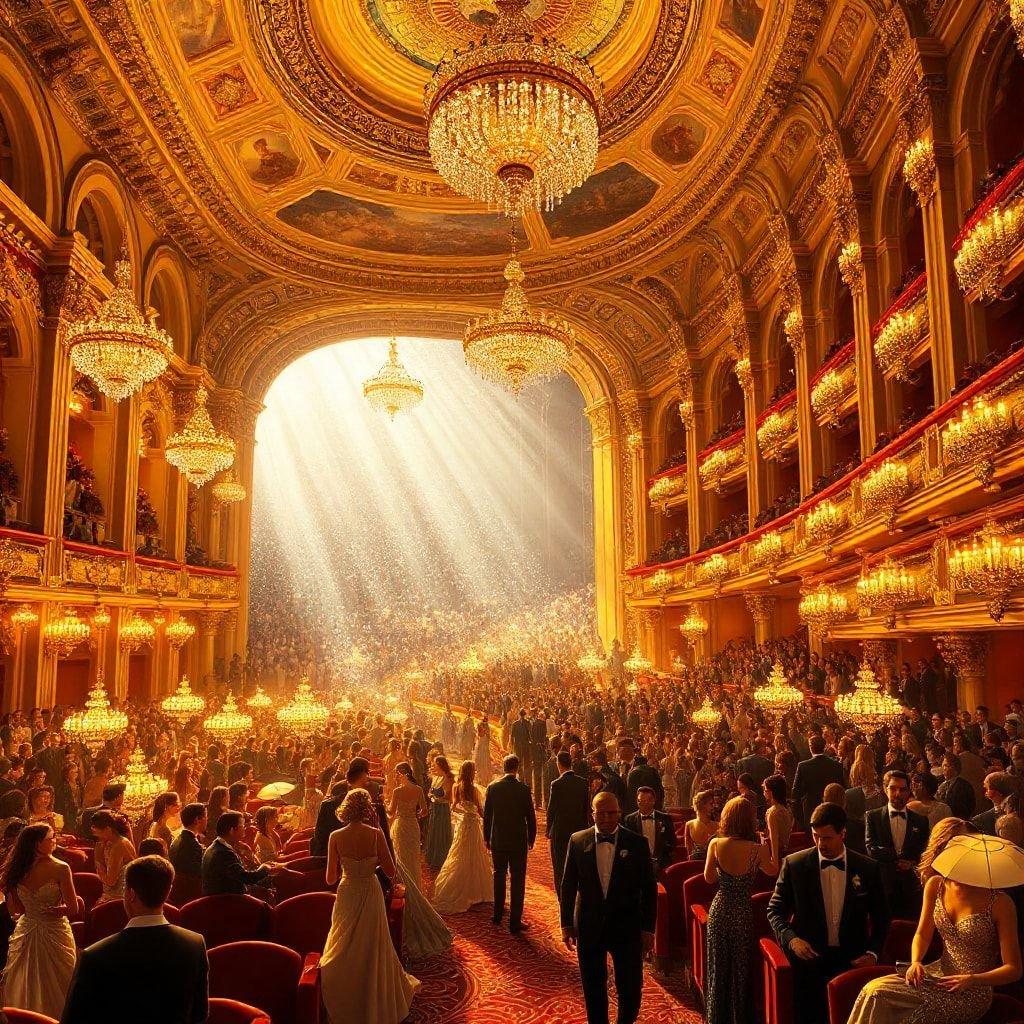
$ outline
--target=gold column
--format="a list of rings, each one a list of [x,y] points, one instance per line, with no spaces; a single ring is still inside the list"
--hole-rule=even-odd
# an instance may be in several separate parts
[[[704,439],[708,436],[706,407],[694,401],[688,419],[683,419],[686,426],[686,469],[688,500],[687,505],[689,540],[689,549],[692,554],[696,551],[704,534],[710,517],[710,495],[701,487],[698,470],[698,454],[704,444]]]
[[[991,703],[986,669],[990,645],[988,633],[952,633],[935,636],[936,646],[944,659],[957,668],[957,707],[972,710],[977,706]]]
[[[764,592],[745,592],[743,596],[748,611],[753,619],[755,644],[762,644],[774,636],[773,622],[776,603],[776,597]]]
[[[199,615],[197,638],[198,642],[196,650],[198,656],[196,673],[198,684],[205,690],[208,680],[212,685],[215,656],[216,637],[223,615],[222,611],[218,609],[204,609]]]

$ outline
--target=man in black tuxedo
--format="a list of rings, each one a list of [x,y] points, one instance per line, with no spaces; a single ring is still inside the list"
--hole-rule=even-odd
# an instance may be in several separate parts
[[[533,803],[529,788],[517,778],[520,765],[518,757],[513,754],[503,759],[503,777],[491,783],[487,788],[484,805],[483,820],[484,842],[492,856],[493,868],[493,922],[500,925],[504,914],[506,885],[506,875],[510,876],[509,929],[514,935],[530,927],[522,919],[528,850],[535,844],[537,827]]]
[[[996,824],[999,818],[1008,811],[1013,802],[1010,798],[1020,793],[1017,784],[1018,780],[1007,772],[993,771],[986,775],[983,783],[985,796],[992,804],[991,808],[973,817],[970,822],[978,831],[991,836],[997,835]]]
[[[892,770],[885,774],[882,783],[888,799],[887,805],[868,812],[865,817],[865,842],[867,855],[879,863],[882,880],[892,912],[896,917],[916,921],[921,911],[922,893],[917,867],[920,857],[927,845],[930,829],[929,820],[923,815],[907,810],[906,805],[911,796],[908,776],[904,771]]]
[[[573,771],[571,755],[566,751],[559,751],[556,760],[560,777],[552,782],[549,793],[546,820],[546,834],[549,840],[555,891],[558,892],[565,863],[568,846],[572,835],[589,825],[589,788],[587,782]]]
[[[266,865],[250,872],[245,869],[236,849],[242,838],[244,827],[244,818],[241,812],[227,811],[221,814],[216,826],[217,837],[204,852],[202,863],[202,895],[244,894],[248,885],[266,884],[272,872]]]
[[[618,1005],[617,1024],[634,1024],[640,1013],[643,979],[643,955],[653,949],[656,914],[656,883],[649,849],[645,838],[619,825],[620,811],[618,800],[609,791],[595,795],[592,806],[595,828],[577,832],[571,838],[560,890],[560,914],[563,940],[570,949],[576,948],[589,1024],[608,1024],[607,957],[612,957]]]
[[[169,858],[177,876],[187,877],[198,883],[201,882],[204,850],[198,839],[199,835],[205,835],[207,824],[207,807],[201,803],[190,803],[183,808],[181,814],[182,829],[172,842],[169,852]]]
[[[123,804],[125,788],[124,784],[114,783],[103,787],[101,798],[102,803],[94,807],[84,809],[80,817],[79,826],[79,835],[91,839],[96,838],[91,834],[90,826],[92,817],[98,810],[107,810],[120,811]]]
[[[200,934],[169,924],[162,913],[174,878],[173,866],[161,856],[147,856],[130,861],[125,871],[124,903],[129,920],[125,928],[80,952],[60,1024],[95,1024],[100,1021],[146,1020],[150,1024],[204,1024],[208,1015],[208,967],[205,943]]]
[[[822,802],[825,787],[833,782],[845,785],[843,766],[839,762],[825,754],[825,739],[820,735],[812,735],[809,741],[810,758],[797,764],[792,796],[801,824],[806,826],[814,809]]]
[[[548,750],[547,722],[546,717],[539,714],[537,708],[532,708],[530,722],[531,738],[531,755],[529,784],[533,794],[536,808],[543,806],[547,797],[547,793],[543,783],[543,772]]]
[[[376,792],[370,781],[368,759],[361,757],[353,757],[346,771],[346,782],[333,784],[329,797],[321,802],[310,845],[310,856],[326,857],[329,839],[332,832],[341,827],[337,817],[337,812],[350,789],[365,788],[374,800],[375,808],[379,802]],[[379,823],[381,828],[388,833],[386,819]]]
[[[938,789],[937,798],[948,805],[953,816],[968,820],[974,815],[976,800],[974,789],[970,782],[961,775],[962,765],[960,757],[952,752],[947,752],[942,758],[942,767],[944,778]]]
[[[531,725],[527,717],[526,709],[520,708],[518,718],[512,725],[510,731],[510,738],[512,750],[519,759],[520,769],[523,773],[525,779],[530,780],[532,759],[531,755],[532,735]]]
[[[759,791],[765,779],[774,773],[774,762],[767,756],[768,748],[764,741],[759,740],[754,742],[752,752],[746,756],[739,759],[736,766],[737,774],[747,773],[752,776]]]
[[[655,809],[656,793],[652,787],[642,785],[637,792],[638,811],[626,816],[623,823],[625,827],[636,833],[645,837],[650,848],[653,866],[656,873],[669,865],[672,861],[676,845],[676,838],[674,826],[671,816]]]
[[[821,804],[810,815],[810,826],[815,847],[785,857],[768,909],[768,921],[792,965],[794,977],[794,1005],[800,1008],[799,1019],[808,1024],[827,1024],[827,981],[852,967],[869,965],[878,962],[889,927],[890,917],[878,864],[845,846],[846,812],[837,804]]]

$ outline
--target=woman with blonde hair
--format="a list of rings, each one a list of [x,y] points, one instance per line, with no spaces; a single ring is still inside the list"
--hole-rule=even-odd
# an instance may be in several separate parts
[[[937,856],[943,852],[950,841],[955,837],[969,834],[973,831],[968,821],[955,817],[947,817],[939,821],[932,829],[927,844],[921,855],[918,865],[918,873],[923,884],[936,873],[931,866]]]
[[[867,812],[885,805],[887,797],[878,784],[878,775],[875,763],[875,756],[873,748],[867,744],[859,744],[856,749],[853,762],[849,774],[850,787],[846,790],[846,807],[848,818],[853,820],[864,821]]]
[[[684,844],[688,859],[704,861],[707,855],[709,845],[714,836],[718,834],[719,827],[712,817],[714,806],[714,792],[708,788],[696,793],[693,799],[695,818],[687,822],[684,828]]]
[[[745,797],[733,797],[723,808],[717,837],[710,839],[703,878],[709,883],[718,882],[719,887],[709,910],[707,928],[707,971],[705,1001],[706,1024],[726,1024],[754,1019],[754,1009],[750,998],[752,990],[748,982],[750,962],[749,950],[753,935],[752,897],[758,872],[773,875],[778,872],[779,864],[770,845],[762,845],[758,840],[756,807]]]
[[[323,1004],[330,1024],[398,1024],[407,1017],[418,981],[404,971],[392,944],[385,907],[376,873],[378,867],[389,879],[395,876],[395,866],[382,831],[376,827],[377,816],[369,793],[363,788],[349,790],[336,814],[342,827],[330,834],[325,879],[330,886],[338,883],[332,922],[320,963]],[[374,965],[372,970],[354,970],[353,965]]]

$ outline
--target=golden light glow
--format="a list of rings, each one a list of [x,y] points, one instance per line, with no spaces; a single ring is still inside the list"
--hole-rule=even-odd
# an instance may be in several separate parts
[[[831,423],[837,419],[846,400],[849,390],[849,370],[844,366],[842,369],[830,369],[816,382],[811,391],[811,405],[817,419],[823,423]]]
[[[924,207],[934,194],[936,185],[936,167],[933,142],[930,138],[919,138],[910,144],[905,154],[903,169],[904,178],[917,196],[920,204]]]
[[[891,374],[896,380],[907,381],[911,378],[910,357],[915,347],[927,331],[928,324],[927,307],[923,301],[910,308],[893,313],[886,321],[874,341],[874,351],[880,367],[884,374]]]
[[[756,434],[759,447],[765,459],[776,460],[780,459],[791,442],[795,442],[795,408],[791,406],[786,409],[769,413],[758,427]]]
[[[921,599],[920,581],[917,573],[886,557],[880,565],[861,576],[856,585],[857,598],[861,607],[873,613],[885,613],[887,629],[895,628],[897,610]]]
[[[1024,586],[1024,537],[1009,532],[993,521],[989,521],[969,542],[956,548],[950,555],[947,563],[950,582],[958,590],[976,593],[988,597],[988,611],[994,621],[1000,621],[1005,614],[1011,593]]]
[[[205,700],[191,690],[190,683],[187,675],[182,675],[177,691],[161,700],[161,710],[180,725],[198,716],[205,710]]]
[[[653,663],[643,655],[639,643],[635,644],[630,658],[623,662],[623,667],[626,672],[634,676],[641,674],[649,673],[653,668]]]
[[[812,545],[825,544],[845,528],[847,521],[847,512],[845,506],[825,499],[808,512],[805,524],[805,536]]]
[[[855,241],[850,241],[844,245],[838,256],[837,262],[840,273],[844,282],[851,291],[856,291],[861,281],[863,270],[861,245]]]
[[[679,627],[681,633],[684,638],[692,647],[696,648],[698,644],[709,632],[709,625],[708,621],[695,606],[691,606],[687,616]]]
[[[486,667],[479,657],[475,649],[471,649],[467,655],[458,665],[458,670],[465,674],[478,674],[484,672]]]
[[[698,468],[698,474],[703,488],[719,491],[723,485],[724,479],[728,474],[742,459],[743,447],[741,442],[724,448],[720,447],[715,449],[703,459]]]
[[[1001,279],[1012,254],[1024,241],[1024,200],[1019,200],[1006,207],[997,204],[975,224],[968,231],[953,262],[961,290],[967,293],[977,291],[978,297],[984,301],[991,301],[1005,297]]]
[[[895,528],[895,512],[910,490],[909,470],[906,463],[894,458],[886,460],[867,474],[863,481],[861,489],[862,503],[867,514],[882,514],[885,518],[890,532]]]
[[[843,721],[848,722],[863,732],[869,741],[880,728],[898,725],[903,715],[903,706],[896,698],[882,691],[870,666],[864,661],[854,681],[855,691],[837,696],[834,706],[837,715]]]
[[[687,478],[685,472],[663,477],[655,481],[648,490],[648,497],[651,503],[656,504],[670,499],[685,491],[687,484]]]
[[[801,596],[798,608],[799,618],[815,632],[821,635],[827,634],[829,630],[847,618],[849,613],[849,604],[845,595],[829,584],[823,584]]]
[[[199,388],[196,394],[195,406],[182,431],[168,436],[165,446],[165,459],[181,472],[191,484],[199,488],[208,482],[219,472],[232,466],[235,454],[235,444],[233,440],[215,430],[207,408],[207,392],[205,388]]]
[[[173,650],[177,650],[194,637],[196,630],[195,626],[186,618],[179,616],[176,620],[166,627],[164,635]]]
[[[102,631],[110,627],[112,619],[111,613],[106,607],[101,605],[96,609],[91,618],[92,627],[98,631]]]
[[[651,575],[649,582],[649,587],[653,592],[662,593],[666,592],[672,587],[673,583],[671,574],[666,570],[661,568]]]
[[[122,810],[129,818],[135,820],[146,814],[158,796],[166,790],[167,786],[166,780],[151,773],[141,747],[136,747],[127,763],[125,775],[111,780],[115,783],[123,784],[125,788]]]
[[[749,393],[753,381],[751,363],[748,355],[743,355],[736,361],[734,369],[742,390]]]
[[[290,702],[278,710],[276,718],[282,726],[299,737],[307,737],[324,728],[330,715],[330,709],[318,701],[309,684],[308,679],[302,678]]]
[[[766,566],[773,569],[782,561],[786,553],[782,534],[778,531],[769,531],[756,539],[750,546],[748,550],[748,563],[755,568]]]
[[[389,344],[389,354],[388,359],[375,376],[363,382],[363,393],[370,405],[376,409],[386,412],[392,420],[397,413],[410,410],[423,401],[424,390],[422,383],[411,376],[398,358],[396,338],[392,337]]]
[[[122,650],[129,654],[134,653],[145,646],[149,646],[153,643],[155,636],[155,629],[152,623],[148,621],[136,612],[132,614],[128,621],[120,627],[118,636],[119,644]]]
[[[257,686],[254,693],[246,702],[248,708],[256,712],[263,712],[268,710],[273,707],[274,702],[272,698],[264,692],[261,686]]]
[[[74,609],[67,606],[59,617],[48,622],[43,629],[44,649],[47,656],[56,658],[67,657],[81,644],[88,640],[91,634],[91,630],[88,624],[80,620]]]
[[[39,620],[39,615],[34,611],[30,605],[23,603],[11,613],[10,620],[11,625],[18,631],[26,630],[36,624]]]
[[[109,741],[121,735],[128,728],[128,718],[125,712],[111,708],[105,689],[101,672],[85,703],[85,710],[72,715],[63,722],[62,729],[72,741],[82,743],[91,750],[98,751]]]
[[[1024,0],[1009,0],[1009,11],[1010,19],[1016,35],[1018,47],[1023,55],[1024,53]]]
[[[713,584],[717,592],[728,578],[731,572],[728,561],[721,553],[715,553],[701,562],[697,570],[698,579]]]
[[[958,418],[950,421],[942,432],[942,454],[944,462],[949,466],[973,465],[976,476],[985,488],[991,487],[994,471],[993,456],[1007,444],[1013,432],[1014,424],[1012,412],[1004,401],[989,402],[983,395],[977,395],[972,402],[962,407]]]
[[[241,484],[233,467],[223,474],[211,487],[211,492],[214,499],[219,505],[235,504],[244,501],[247,496],[246,488]]]
[[[233,694],[229,692],[223,706],[214,714],[203,721],[203,729],[217,739],[229,744],[252,729],[252,717],[239,711]]]
[[[802,691],[788,682],[781,664],[776,662],[766,683],[754,690],[754,702],[772,718],[778,720],[803,704],[804,696]]]
[[[581,656],[577,661],[577,666],[582,672],[595,675],[607,668],[608,661],[604,654],[596,652],[587,653]]]
[[[721,722],[721,712],[712,705],[709,696],[705,696],[701,705],[691,715],[691,722],[696,726],[709,732],[715,730]]]

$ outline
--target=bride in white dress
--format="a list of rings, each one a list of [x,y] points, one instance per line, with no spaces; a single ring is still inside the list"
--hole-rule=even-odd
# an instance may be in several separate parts
[[[55,841],[52,829],[46,823],[26,826],[20,834],[4,869],[2,891],[17,922],[10,941],[8,961],[3,977],[4,1003],[8,1006],[32,1011],[57,1019],[61,1017],[76,961],[76,949],[68,914],[77,911],[77,900],[70,866],[52,857]]]
[[[485,786],[490,783],[492,776],[492,771],[490,755],[490,729],[486,714],[477,727],[477,739],[474,754],[474,759],[476,771],[476,776],[480,783]]]
[[[320,963],[323,1002],[330,1024],[398,1024],[407,1017],[418,980],[405,973],[391,940],[382,890],[375,873],[378,866],[392,879],[396,870],[383,833],[370,823],[378,820],[368,791],[358,788],[349,791],[336,815],[343,826],[330,835],[325,879],[330,886],[339,881],[331,926]]]
[[[484,844],[481,793],[474,781],[475,765],[473,761],[465,761],[461,766],[458,780],[453,790],[453,809],[455,813],[454,835],[450,851],[436,879],[434,895],[434,907],[441,913],[461,913],[480,902],[493,902],[493,874],[491,862]]]
[[[394,772],[394,785],[387,813],[391,821],[391,834],[398,871],[395,879],[405,884],[404,947],[411,958],[427,957],[444,951],[452,946],[452,935],[421,890],[422,876],[420,853],[420,837],[419,818],[425,815],[428,809],[423,789],[415,782],[411,766],[405,761],[398,763]]]

